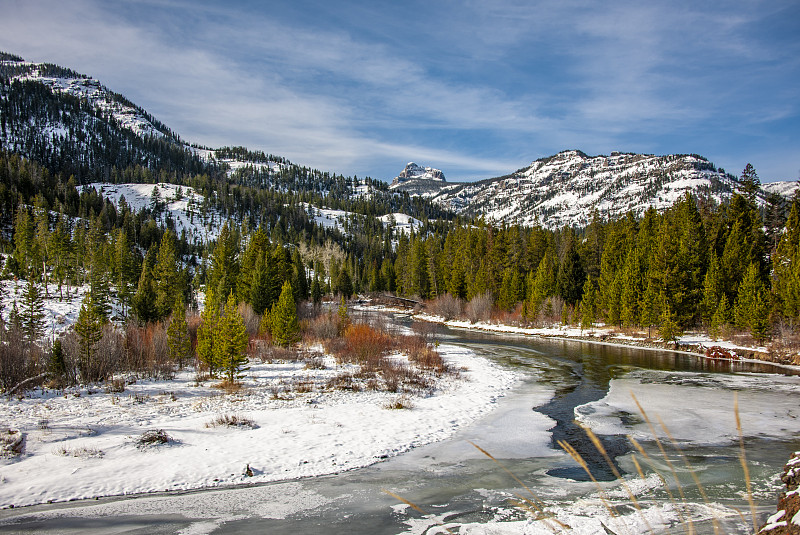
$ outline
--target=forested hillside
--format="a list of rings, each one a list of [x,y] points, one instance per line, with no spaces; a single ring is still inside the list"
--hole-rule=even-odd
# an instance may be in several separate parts
[[[685,191],[663,210],[632,208],[623,216],[597,210],[580,214],[588,225],[542,225],[533,220],[510,224],[461,217],[422,197],[389,190],[385,183],[302,167],[280,157],[235,146],[212,150],[188,145],[155,118],[92,79],[57,66],[27,63],[7,54],[0,57],[0,184],[2,275],[1,296],[4,345],[3,386],[8,389],[23,379],[61,370],[59,334],[71,337],[73,361],[82,363],[71,379],[99,380],[111,372],[96,358],[110,325],[126,325],[136,337],[172,324],[190,311],[181,358],[197,357],[208,367],[216,366],[202,338],[233,309],[251,326],[250,336],[274,336],[274,311],[287,284],[295,308],[308,301],[317,306],[324,297],[386,292],[425,301],[444,315],[466,314],[472,319],[494,318],[526,324],[573,323],[589,328],[598,322],[672,339],[684,329],[707,329],[713,334],[746,333],[759,343],[793,335],[800,309],[800,204],[761,192],[757,175],[749,164],[739,178],[724,181],[725,197]],[[74,329],[66,319],[59,328],[43,323],[44,300],[79,303]],[[535,163],[538,170],[560,159],[586,157],[573,151]],[[692,170],[726,176],[694,156]],[[124,196],[151,190],[149,202]],[[642,166],[651,160],[624,156],[625,162]],[[591,174],[582,163],[574,173]]]

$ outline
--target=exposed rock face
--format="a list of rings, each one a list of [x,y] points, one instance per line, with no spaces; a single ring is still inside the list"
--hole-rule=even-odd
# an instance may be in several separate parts
[[[773,535],[800,535],[800,451],[794,453],[792,457],[786,465],[781,480],[786,485],[787,491],[781,494],[776,513],[770,517],[757,533]]]
[[[413,162],[409,162],[404,169],[392,182],[391,187],[395,187],[406,182],[414,180],[429,180],[439,182],[446,182],[445,177],[441,170],[429,167],[422,167]]]

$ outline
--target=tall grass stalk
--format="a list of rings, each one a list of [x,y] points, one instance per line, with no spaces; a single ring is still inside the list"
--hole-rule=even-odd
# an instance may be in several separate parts
[[[738,400],[738,392],[734,392],[734,409],[737,431],[739,436],[740,450],[739,458],[743,469],[746,485],[748,501],[750,506],[752,521],[754,533],[758,531],[756,512],[756,508],[752,490],[752,485],[748,466],[746,458],[743,434],[743,430],[740,418]]]

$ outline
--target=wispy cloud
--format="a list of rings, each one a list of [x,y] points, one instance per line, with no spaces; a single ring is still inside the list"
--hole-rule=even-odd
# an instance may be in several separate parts
[[[768,38],[753,38],[752,25],[791,8],[791,3],[755,4],[744,2],[680,5],[636,2],[538,1],[463,2],[458,4],[413,2],[384,6],[352,0],[333,5],[307,0],[264,7],[258,3],[167,0],[128,2],[11,0],[5,3],[0,21],[0,48],[37,60],[63,64],[95,76],[152,112],[187,139],[209,145],[240,144],[278,154],[319,168],[391,178],[409,158],[441,167],[455,179],[505,173],[533,159],[568,147],[598,152],[614,149],[666,152],[681,150],[665,144],[665,139],[679,139],[710,147],[708,123],[735,137],[734,125],[797,121],[798,103],[784,82],[797,79],[800,68],[796,37],[778,51]],[[735,70],[742,65],[759,75],[750,79]]]

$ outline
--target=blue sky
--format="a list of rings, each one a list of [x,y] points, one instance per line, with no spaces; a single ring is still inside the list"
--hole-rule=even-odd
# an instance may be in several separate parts
[[[563,149],[579,149],[591,155],[620,151],[662,154],[698,153],[736,175],[751,161],[764,182],[800,179],[800,1],[641,2],[551,1],[456,2],[452,1],[186,1],[0,0],[0,49],[32,60],[54,62],[93,76],[151,112],[187,140],[210,146],[240,145],[287,157],[294,162],[338,173],[390,180],[410,161],[441,168],[449,180],[472,180],[505,174]]]

